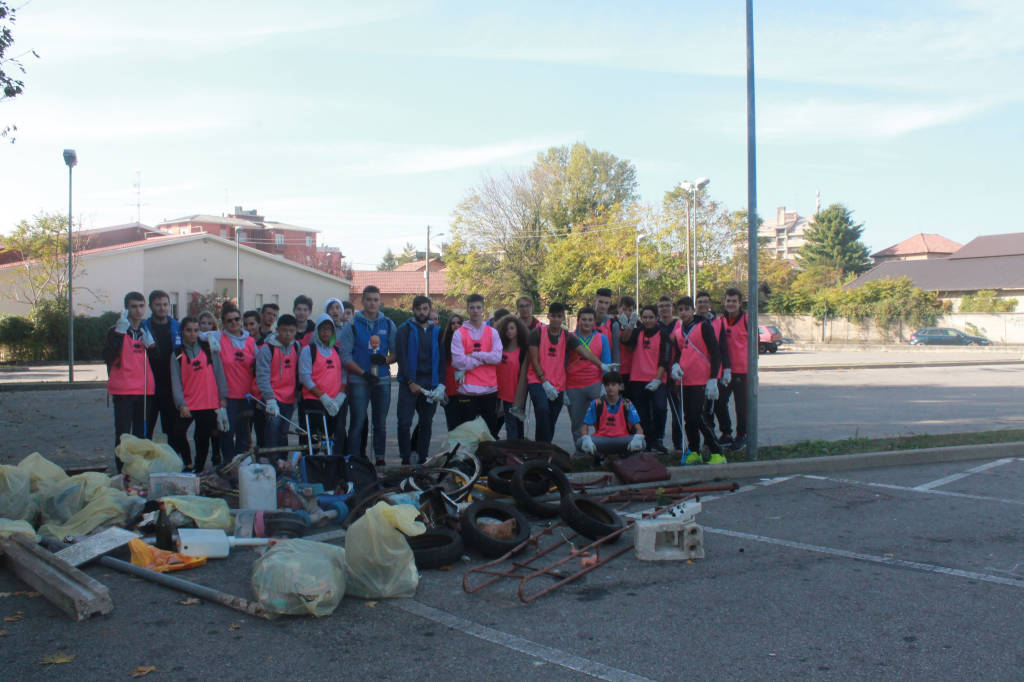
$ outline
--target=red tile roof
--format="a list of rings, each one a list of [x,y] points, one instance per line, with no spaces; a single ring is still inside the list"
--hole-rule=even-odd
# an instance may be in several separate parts
[[[937,234],[919,233],[895,245],[872,254],[872,258],[892,256],[901,256],[933,253],[946,255],[954,253],[961,248],[960,244]]]
[[[377,286],[383,294],[418,294],[423,293],[425,285],[424,273],[420,271],[400,271],[396,269],[392,271],[364,270],[353,270],[352,283],[350,294],[355,295],[360,294],[366,286],[373,285]],[[436,293],[441,294],[447,292],[447,270],[431,271],[430,283],[432,295]]]

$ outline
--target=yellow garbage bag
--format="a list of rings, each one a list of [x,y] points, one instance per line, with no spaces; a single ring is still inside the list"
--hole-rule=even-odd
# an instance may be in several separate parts
[[[257,600],[265,609],[269,618],[278,615],[300,615],[327,616],[333,613],[341,601],[346,591],[346,550],[333,545],[298,539],[276,541],[271,548],[254,563],[251,579],[252,588]]]
[[[415,520],[420,510],[410,505],[390,505],[383,500],[372,507],[349,527],[345,541],[347,572],[347,592],[355,596],[369,599],[414,596],[418,585],[418,576],[412,551],[404,537],[423,534],[426,529],[424,524]]]
[[[38,452],[33,452],[16,465],[30,476],[31,492],[36,492],[47,486],[67,479],[68,475],[61,467],[48,460]]]
[[[126,523],[130,513],[139,511],[144,503],[141,498],[129,497],[125,492],[109,487],[98,490],[88,504],[64,522],[47,522],[38,529],[40,535],[60,540],[65,537],[85,535],[102,526],[119,525]]]
[[[204,565],[207,561],[207,557],[194,557],[159,549],[146,543],[140,539],[134,537],[129,543],[132,564],[158,572],[169,572],[188,569]]]
[[[166,507],[168,512],[176,510],[195,521],[198,528],[207,529],[220,529],[230,533],[234,528],[234,522],[227,503],[225,499],[186,495],[184,496],[166,496],[160,499]]]
[[[115,450],[115,454],[123,463],[123,471],[128,477],[142,485],[149,486],[149,474],[154,473],[180,473],[184,467],[183,461],[179,456],[169,445],[135,437],[130,434],[122,434],[121,439]]]
[[[40,509],[43,523],[64,523],[88,505],[101,490],[110,488],[110,478],[105,474],[97,472],[84,472],[44,486],[39,490]]]
[[[5,518],[13,520],[23,520],[33,523],[38,511],[36,502],[31,493],[31,480],[28,473],[14,466],[8,465],[0,465],[0,518]]]
[[[39,542],[39,538],[31,524],[23,520],[13,520],[5,518],[0,518],[0,539],[4,539],[16,534],[23,535],[35,542]]]

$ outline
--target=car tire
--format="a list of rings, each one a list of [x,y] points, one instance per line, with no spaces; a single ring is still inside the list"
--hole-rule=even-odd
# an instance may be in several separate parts
[[[597,540],[608,535],[622,528],[624,523],[621,517],[609,507],[588,498],[572,496],[561,499],[560,515],[570,527],[578,533],[592,540]],[[621,538],[621,534],[608,541],[612,544]]]
[[[758,349],[759,354],[765,354],[767,349],[766,344],[762,342],[759,342]]]
[[[778,350],[778,345],[774,343],[770,343],[769,345],[768,343],[768,351],[773,354],[777,352]]]
[[[488,472],[487,483],[489,489],[503,495],[512,495],[512,480],[519,466],[499,466],[493,468]],[[535,474],[525,479],[526,489],[531,495],[536,496],[544,494],[548,489],[548,478]]]
[[[523,513],[511,505],[491,500],[479,500],[468,507],[462,514],[460,520],[460,528],[464,542],[488,558],[497,558],[513,550],[528,539],[532,533],[529,522]],[[507,540],[499,539],[484,532],[478,525],[481,517],[488,517],[503,521],[514,519],[517,527],[516,538]]]
[[[464,548],[463,538],[457,531],[444,527],[427,528],[426,533],[416,536],[404,536],[413,553],[417,569],[434,569],[455,564],[461,559]]]
[[[574,495],[567,477],[558,467],[541,460],[533,460],[523,464],[516,472],[512,481],[512,495],[520,508],[542,518],[549,518],[559,515],[561,499]],[[554,484],[558,489],[560,496],[559,502],[541,502],[534,499],[540,495],[532,494],[528,486],[533,477],[538,473],[545,482],[545,494],[549,484]]]

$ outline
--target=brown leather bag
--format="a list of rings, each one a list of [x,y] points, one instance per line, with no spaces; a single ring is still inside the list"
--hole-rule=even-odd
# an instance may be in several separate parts
[[[652,482],[670,480],[670,475],[666,467],[654,454],[637,454],[624,458],[614,458],[609,461],[611,468],[621,481],[626,484]]]

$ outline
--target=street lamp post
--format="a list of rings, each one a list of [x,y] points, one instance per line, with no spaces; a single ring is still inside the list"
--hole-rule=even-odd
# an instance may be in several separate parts
[[[427,224],[426,233],[426,249],[424,263],[425,268],[424,272],[425,278],[425,294],[429,299],[430,295],[430,248],[431,226]],[[434,236],[440,237],[445,235],[445,233],[440,233]]]
[[[73,242],[72,219],[72,169],[77,163],[77,155],[74,149],[64,149],[63,158],[68,168],[69,174],[68,207],[68,328],[68,380],[71,384],[74,379],[74,324],[73,301]]]
[[[240,313],[243,309],[243,305],[240,288],[240,267],[239,244],[239,231],[242,226],[236,225],[234,228],[234,232],[236,247],[236,276],[235,280],[236,286],[236,297]]]
[[[690,193],[690,199],[687,214],[688,221],[687,232],[687,259],[689,296],[695,297],[697,289],[697,251],[698,245],[697,241],[696,206],[696,193],[706,187],[711,181],[707,178],[700,178],[694,182],[680,182],[680,188]],[[692,261],[691,258],[691,243],[692,245]]]
[[[636,276],[635,282],[636,292],[635,305],[639,307],[640,305],[639,282],[640,263],[639,254],[639,246],[642,236],[638,228],[636,233],[635,252],[636,263],[635,278]]]
[[[747,455],[750,460],[758,459],[758,343],[758,276],[756,174],[755,97],[753,23],[753,0],[746,0],[746,75],[748,195],[747,199],[748,227],[748,319],[749,323],[748,338],[747,425]]]

